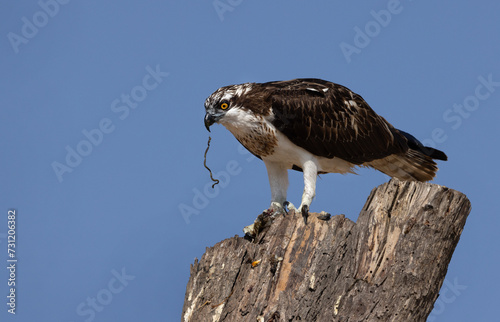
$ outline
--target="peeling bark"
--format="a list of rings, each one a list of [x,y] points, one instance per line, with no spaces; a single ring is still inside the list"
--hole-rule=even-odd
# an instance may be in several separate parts
[[[393,180],[373,189],[356,223],[339,214],[326,221],[317,218],[317,214],[311,214],[306,226],[300,214],[292,211],[288,214],[264,221],[259,234],[253,241],[237,236],[225,240],[206,250],[200,261],[196,260],[191,266],[181,321],[411,321],[425,321],[437,298],[454,250],[458,242],[470,210],[470,202],[462,193],[434,184]]]

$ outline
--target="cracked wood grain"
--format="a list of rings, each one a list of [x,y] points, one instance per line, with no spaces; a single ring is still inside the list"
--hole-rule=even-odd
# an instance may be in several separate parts
[[[292,212],[285,216],[278,216],[270,223],[263,225],[263,229],[253,241],[237,236],[224,240],[207,249],[202,258],[191,266],[181,321],[416,321],[425,321],[437,298],[454,250],[458,242],[471,207],[468,199],[460,192],[434,184],[393,180],[373,190],[355,223],[341,215],[332,216],[330,220],[320,220],[313,213],[305,226],[301,214]],[[252,261],[261,260],[259,265],[252,267]],[[221,304],[215,307],[206,303]]]

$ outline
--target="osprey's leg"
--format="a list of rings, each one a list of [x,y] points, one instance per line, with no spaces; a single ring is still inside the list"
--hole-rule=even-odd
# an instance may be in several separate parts
[[[277,162],[268,161],[264,161],[267,169],[269,179],[271,194],[271,209],[278,213],[285,213],[284,204],[286,200],[287,191],[288,185],[288,173],[287,169],[284,164]]]
[[[304,218],[305,223],[307,223],[307,219],[310,206],[315,195],[317,172],[318,171],[316,163],[312,160],[309,160],[304,163],[302,168],[304,176],[304,192],[303,192],[301,204],[299,208]]]

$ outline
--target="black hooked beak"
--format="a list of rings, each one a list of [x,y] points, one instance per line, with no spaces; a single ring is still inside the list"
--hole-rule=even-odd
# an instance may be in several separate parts
[[[207,112],[204,119],[204,123],[207,130],[210,132],[210,126],[216,121],[213,115],[208,112]]]

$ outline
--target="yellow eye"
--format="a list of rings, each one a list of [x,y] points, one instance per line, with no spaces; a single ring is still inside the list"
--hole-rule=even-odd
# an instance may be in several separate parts
[[[220,105],[220,108],[224,110],[228,108],[229,106],[230,105],[226,102],[222,102]]]

